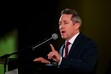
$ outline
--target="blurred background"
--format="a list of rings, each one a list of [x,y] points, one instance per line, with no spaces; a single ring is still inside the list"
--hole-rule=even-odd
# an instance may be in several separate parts
[[[29,47],[34,46],[38,44],[44,39],[44,40],[49,37],[54,33],[58,33],[59,37],[55,42],[54,40],[53,44],[58,51],[62,43],[62,40],[61,40],[58,27],[58,22],[61,10],[65,9],[66,8],[72,8],[76,10],[78,12],[82,19],[83,23],[81,29],[82,32],[87,36],[93,39],[97,44],[99,48],[99,61],[97,69],[97,74],[106,74],[111,73],[110,71],[111,57],[111,46],[110,48],[111,40],[111,28],[110,30],[111,24],[110,25],[111,19],[111,1],[109,0],[56,0],[54,1],[50,0],[46,0],[44,1],[35,1],[37,2],[30,1],[22,2],[18,1],[14,2],[9,1],[11,2],[5,1],[7,2],[1,2],[2,4],[0,11],[1,11],[0,16],[1,19],[0,24],[1,25],[0,30],[0,56],[7,54],[9,54],[17,50],[27,49]],[[47,53],[46,52],[50,51],[49,47],[45,47],[45,46],[41,49],[42,48],[37,48],[35,53],[37,53],[36,57],[37,56],[43,56],[46,55],[41,52]],[[0,74],[3,74],[4,72],[4,65],[2,61],[0,61]],[[21,57],[25,56],[29,57],[33,55],[30,51],[30,56],[28,53],[28,56],[23,53],[20,56]],[[9,57],[10,58],[17,58],[18,56],[16,54]]]

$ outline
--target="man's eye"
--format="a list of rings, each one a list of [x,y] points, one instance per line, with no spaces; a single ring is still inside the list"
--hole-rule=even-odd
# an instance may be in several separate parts
[[[66,21],[64,24],[68,24]]]

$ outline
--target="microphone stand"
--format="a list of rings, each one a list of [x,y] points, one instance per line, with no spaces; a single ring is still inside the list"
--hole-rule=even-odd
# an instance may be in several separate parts
[[[6,70],[6,66],[8,62],[8,57],[10,57],[12,55],[17,53],[19,51],[15,51],[15,52],[8,54],[6,54],[2,56],[0,56],[0,60],[3,59],[4,59],[5,63],[4,61],[4,74],[5,74]]]

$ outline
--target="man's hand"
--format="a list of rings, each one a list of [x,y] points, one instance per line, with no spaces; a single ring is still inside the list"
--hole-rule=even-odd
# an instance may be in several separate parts
[[[60,61],[60,57],[61,57],[58,52],[57,52],[52,44],[50,44],[51,50],[52,50],[48,55],[48,59],[52,59],[53,61],[58,62]]]
[[[51,63],[49,61],[42,57],[38,57],[40,58],[36,58],[32,61],[37,62],[39,62],[47,64]]]

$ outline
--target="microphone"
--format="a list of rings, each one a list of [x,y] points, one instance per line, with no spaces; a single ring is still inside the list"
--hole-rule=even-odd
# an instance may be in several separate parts
[[[49,39],[48,39],[35,46],[31,48],[33,49],[33,50],[38,47],[52,40],[56,40],[58,37],[59,36],[55,33],[53,34],[52,35]]]

